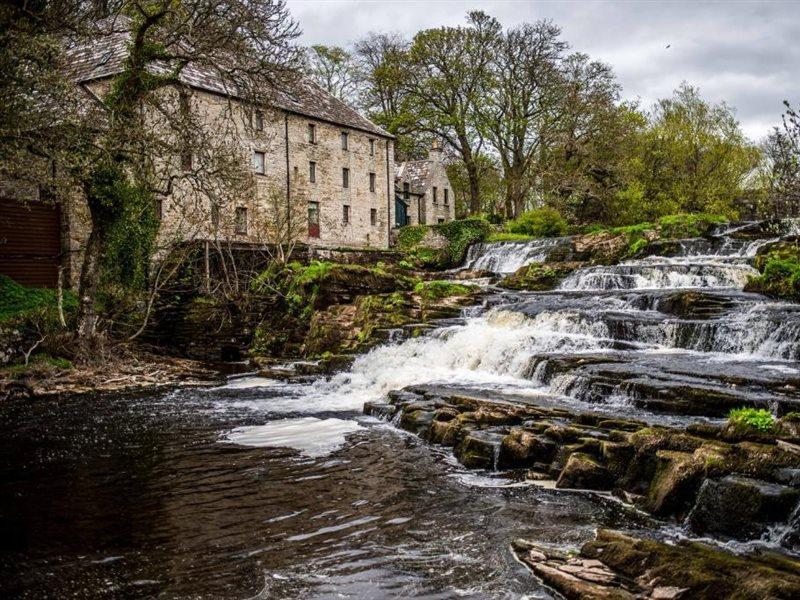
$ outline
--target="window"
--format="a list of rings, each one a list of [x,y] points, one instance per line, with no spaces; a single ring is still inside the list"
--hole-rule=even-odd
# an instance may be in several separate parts
[[[371,192],[375,192],[376,190],[376,174],[371,172],[369,175],[369,191]]]
[[[183,172],[191,171],[193,167],[193,153],[189,150],[184,150],[181,154],[180,161],[181,159],[181,168]]]
[[[214,230],[217,230],[219,227],[219,205],[213,202],[212,201],[211,208],[211,223]]]
[[[410,184],[408,183],[403,183],[403,195],[405,200],[408,200],[410,197]]]
[[[163,201],[164,200],[160,199],[156,201],[156,217],[160,222],[163,218]]]
[[[433,203],[437,203],[438,201],[438,191],[436,186],[435,185],[432,189],[432,195]]]
[[[443,224],[445,222],[444,218],[438,218],[438,224]]]
[[[444,190],[444,204],[447,205],[449,204],[449,190],[450,189],[446,188]]]
[[[372,226],[376,226],[377,224],[377,209],[372,208],[374,209],[370,209],[370,222]]]
[[[342,171],[342,182],[343,188],[349,188],[349,172],[350,172],[349,168],[343,168]]]
[[[262,111],[255,111],[255,130],[260,132],[264,130],[264,116]]]
[[[316,162],[310,160],[309,165],[309,182],[314,183],[315,183],[316,179]]]
[[[308,206],[308,233],[309,237],[316,238],[320,238],[319,211],[319,203],[311,201]]]
[[[188,92],[185,90],[181,90],[179,94],[179,107],[180,111],[184,117],[188,115],[190,111],[190,100]]]
[[[350,206],[348,205],[343,205],[343,209],[342,220],[343,224],[349,224],[350,220]]]
[[[375,155],[375,140],[373,139],[369,139],[370,155],[373,156]]]
[[[235,226],[235,230],[237,234],[247,234],[247,208],[243,207],[236,207]]]
[[[265,152],[254,151],[253,158],[253,167],[254,171],[258,174],[265,174]]]
[[[341,146],[343,150],[348,150],[348,142],[349,134],[346,132],[342,132],[341,135]]]
[[[308,126],[308,140],[311,144],[316,143],[316,128],[315,124],[309,123]]]

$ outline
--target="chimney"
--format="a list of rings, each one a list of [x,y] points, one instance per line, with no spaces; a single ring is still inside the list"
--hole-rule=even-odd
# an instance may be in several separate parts
[[[443,154],[442,150],[441,145],[438,139],[434,139],[431,147],[428,154],[428,160],[435,162],[440,163],[442,162]]]

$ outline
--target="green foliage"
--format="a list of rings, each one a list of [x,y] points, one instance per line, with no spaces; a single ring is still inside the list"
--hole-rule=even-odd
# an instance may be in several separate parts
[[[747,291],[757,291],[769,296],[796,302],[800,302],[800,261],[793,259],[785,259],[774,257],[768,257],[764,263],[762,274],[750,279],[746,287]]]
[[[491,228],[488,222],[481,218],[474,217],[430,226],[408,226],[401,228],[398,234],[398,247],[409,255],[409,259],[422,268],[438,269],[454,267],[462,263],[471,244],[484,240],[489,233]],[[445,239],[444,247],[432,247],[423,245],[426,237],[430,233],[434,237],[440,236]]]
[[[471,295],[474,291],[474,287],[445,280],[435,280],[417,283],[413,291],[426,301],[436,300],[451,297],[466,296]]]
[[[50,314],[54,319],[57,306],[57,291],[51,289],[23,286],[4,275],[0,275],[0,322],[4,322],[33,315],[35,313],[41,313]],[[63,300],[65,313],[73,311],[77,305],[76,297],[71,291],[64,291]]]
[[[687,214],[683,213],[679,214],[662,216],[658,221],[658,227],[662,238],[669,239],[677,239],[703,236],[708,234],[715,225],[723,223],[727,223],[729,219],[723,215],[718,214],[700,213]]]
[[[524,213],[514,220],[510,221],[506,224],[506,229],[509,233],[526,235],[534,237],[559,237],[567,234],[569,228],[567,222],[556,209],[549,207],[541,207]]]
[[[420,243],[428,231],[428,227],[424,225],[407,225],[399,229],[397,233],[397,243],[400,250],[405,251],[411,251]]]
[[[762,432],[768,432],[772,430],[774,425],[774,416],[766,409],[745,408],[731,409],[728,418],[728,422],[736,428],[753,429]]]
[[[534,236],[526,234],[502,232],[497,232],[489,234],[485,241],[488,242],[526,242],[535,239]]]

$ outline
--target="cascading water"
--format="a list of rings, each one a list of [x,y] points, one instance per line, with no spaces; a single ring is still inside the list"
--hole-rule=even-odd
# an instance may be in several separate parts
[[[503,274],[512,273],[522,267],[532,263],[545,261],[553,250],[568,244],[568,238],[546,238],[529,242],[500,242],[475,244],[469,250],[464,267],[473,270],[485,270]]]

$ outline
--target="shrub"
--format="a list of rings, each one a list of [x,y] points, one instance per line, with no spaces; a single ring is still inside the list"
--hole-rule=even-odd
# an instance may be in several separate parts
[[[430,226],[404,226],[398,233],[398,245],[400,249],[408,254],[410,260],[420,267],[438,269],[453,267],[462,263],[471,244],[481,241],[489,234],[490,226],[488,222],[481,218],[474,217]],[[421,245],[428,232],[432,232],[444,238],[447,242],[441,247],[432,247]]]
[[[734,409],[730,411],[728,419],[729,423],[738,428],[754,429],[761,432],[768,432],[772,430],[774,425],[774,416],[766,409],[744,408]]]
[[[759,292],[772,297],[779,298],[796,302],[800,302],[800,262],[791,258],[779,258],[775,255],[768,255],[762,263],[763,269],[762,274],[751,278],[745,287],[747,291]]]
[[[506,230],[511,233],[516,234],[522,234],[537,237],[558,237],[566,235],[569,229],[566,221],[557,210],[549,207],[541,207],[524,213],[514,220],[509,221],[506,225]]]

